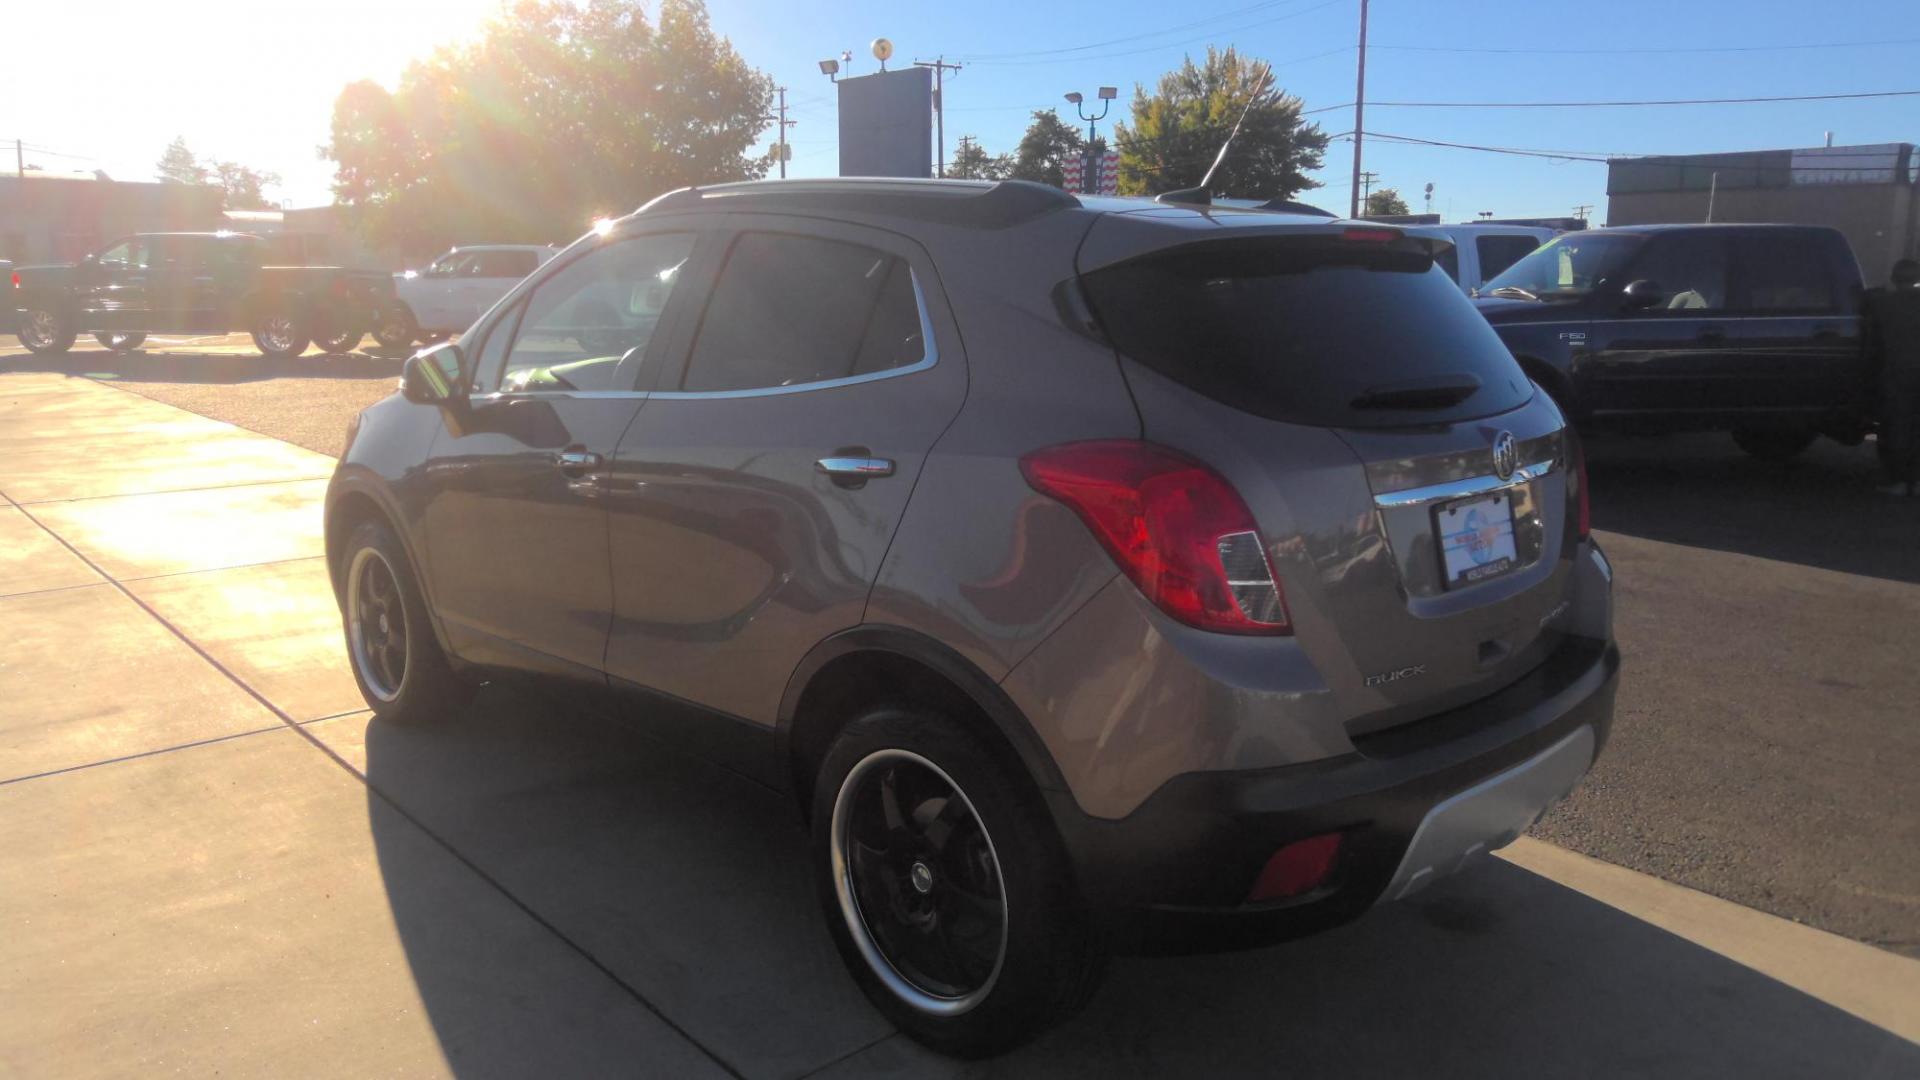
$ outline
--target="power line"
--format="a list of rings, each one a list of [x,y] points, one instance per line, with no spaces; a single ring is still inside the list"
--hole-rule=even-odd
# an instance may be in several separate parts
[[[1187,23],[1098,42],[1063,48],[1000,53],[960,54],[960,59],[978,62],[991,62],[1045,56],[1056,56],[1095,49],[1193,29],[1197,27],[1298,1],[1294,0],[1267,0],[1250,6],[1224,12]]]
[[[1867,99],[1920,96],[1920,90],[1889,91],[1758,97],[1699,99],[1534,102],[1435,102],[1413,101],[1369,101],[1375,107],[1431,108],[1574,108],[1768,103],[1781,102]]]
[[[1817,43],[1744,46],[1651,48],[1605,48],[1583,49],[1492,47],[1461,47],[1406,45],[1374,45],[1376,49],[1411,52],[1485,54],[1607,55],[1653,55],[1739,53],[1830,49],[1913,44],[1920,43],[1920,38],[1891,39]]]
[[[1127,57],[1205,42],[1212,42],[1217,35],[1209,34],[1184,40],[1163,42],[1141,48],[1089,55],[1061,56],[1051,55],[1040,59],[982,60],[968,58],[968,62],[985,66],[1028,66],[1042,64],[1055,64],[1066,61],[1100,60]],[[1273,18],[1238,25],[1231,28],[1235,32],[1258,28],[1293,19],[1330,7],[1346,3],[1350,0],[1325,0],[1325,2]]]

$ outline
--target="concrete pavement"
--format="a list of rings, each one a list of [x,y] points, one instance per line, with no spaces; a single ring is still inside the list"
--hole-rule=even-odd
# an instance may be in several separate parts
[[[318,496],[332,460],[94,382],[50,373],[0,377],[0,689],[0,1075],[85,1077],[168,1071],[234,1075],[739,1075],[1121,1074],[1901,1076],[1920,1070],[1920,964],[1528,840],[1481,869],[1328,935],[1274,949],[1218,957],[1116,960],[1109,983],[1082,1017],[1009,1058],[961,1069],[892,1034],[845,977],[818,920],[792,815],[775,795],[643,737],[634,725],[508,689],[487,688],[460,725],[423,731],[369,723],[347,670],[319,549]]]

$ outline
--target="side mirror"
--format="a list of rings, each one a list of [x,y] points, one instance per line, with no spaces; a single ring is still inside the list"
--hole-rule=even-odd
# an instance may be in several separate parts
[[[445,342],[410,356],[404,363],[399,385],[402,396],[408,401],[420,404],[443,405],[465,400],[467,393],[464,378],[464,356],[458,344]]]
[[[1669,299],[1664,289],[1656,282],[1641,278],[1626,285],[1622,292],[1623,308],[1630,310],[1641,310],[1658,306]]]

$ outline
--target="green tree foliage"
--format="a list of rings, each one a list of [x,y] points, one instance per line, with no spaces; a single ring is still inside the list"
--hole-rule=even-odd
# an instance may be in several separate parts
[[[1404,215],[1410,213],[1408,205],[1394,188],[1382,188],[1367,194],[1363,216],[1374,217],[1393,215]]]
[[[1127,194],[1154,194],[1198,185],[1243,109],[1253,102],[1236,140],[1210,185],[1214,194],[1253,198],[1289,198],[1318,184],[1305,175],[1320,166],[1329,139],[1319,125],[1302,121],[1300,99],[1279,89],[1269,67],[1241,56],[1233,49],[1210,49],[1201,66],[1190,55],[1180,68],[1163,76],[1153,94],[1137,84],[1131,110],[1132,122],[1115,124],[1114,137],[1120,152],[1120,191]]]
[[[667,190],[689,185],[759,178],[776,162],[750,151],[767,124],[772,81],[746,64],[727,40],[714,34],[701,0],[660,0],[653,23],[637,0],[519,0],[490,23],[477,43],[446,47],[408,69],[392,93],[368,80],[347,85],[336,100],[331,139],[320,154],[336,163],[335,198],[357,215],[369,239],[419,254],[462,241],[560,241],[581,234],[596,216],[625,213]]]
[[[209,170],[199,164],[196,157],[186,144],[183,136],[177,136],[169,145],[156,166],[156,179],[165,182],[191,184],[204,184],[210,182]]]
[[[200,161],[181,137],[177,137],[169,145],[156,167],[157,178],[165,182],[218,186],[222,191],[222,209],[233,210],[267,209],[273,205],[265,196],[263,189],[279,185],[280,177],[275,173],[255,170],[231,161]]]
[[[948,162],[946,175],[951,178],[997,180],[1007,178],[1013,169],[1013,161],[1006,155],[990,155],[974,136],[963,136],[953,156]]]
[[[1058,187],[1064,186],[1062,163],[1069,157],[1084,153],[1085,140],[1077,128],[1064,122],[1054,110],[1042,110],[1032,113],[1032,122],[1017,147],[1010,174],[1011,178],[1039,182]]]

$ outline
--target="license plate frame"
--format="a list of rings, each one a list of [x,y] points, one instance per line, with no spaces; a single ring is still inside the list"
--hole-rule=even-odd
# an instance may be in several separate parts
[[[1511,572],[1519,566],[1514,523],[1512,491],[1503,489],[1450,500],[1435,506],[1432,511],[1435,543],[1438,550],[1443,588],[1451,590],[1481,583]]]

